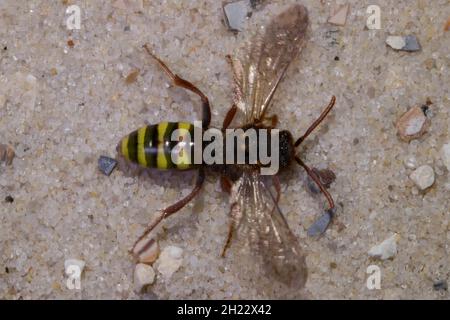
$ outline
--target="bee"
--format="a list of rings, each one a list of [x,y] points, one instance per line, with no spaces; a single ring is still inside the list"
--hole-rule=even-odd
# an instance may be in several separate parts
[[[188,195],[174,204],[160,211],[134,245],[132,252],[137,258],[154,243],[148,236],[162,221],[180,210],[200,193],[205,177],[205,169],[209,167],[220,173],[222,188],[230,194],[230,221],[227,238],[222,251],[222,257],[230,246],[234,237],[243,239],[262,259],[267,271],[283,282],[296,287],[303,287],[307,278],[305,255],[288,225],[278,205],[280,194],[280,185],[277,175],[261,175],[263,165],[259,162],[251,164],[247,156],[244,163],[209,165],[203,162],[195,164],[192,159],[196,145],[194,141],[189,141],[188,150],[183,156],[185,161],[174,163],[171,153],[178,142],[172,140],[175,130],[180,129],[192,136],[195,129],[194,124],[187,122],[162,122],[154,125],[147,125],[125,136],[117,146],[118,155],[127,161],[146,168],[188,170],[197,170],[198,174],[194,188]],[[230,126],[238,111],[243,113],[243,121],[237,128],[244,130],[274,130],[277,124],[277,115],[268,115],[274,94],[292,60],[298,55],[305,43],[305,36],[309,22],[307,9],[303,5],[296,4],[272,19],[270,23],[256,35],[242,60],[226,56],[233,72],[233,104],[224,118],[221,131],[225,132]],[[294,162],[303,167],[327,199],[330,211],[334,209],[333,199],[321,182],[317,174],[304,163],[299,156],[297,149],[330,112],[336,101],[334,95],[329,104],[322,113],[298,139],[294,139],[292,133],[287,130],[280,130],[278,147],[279,167],[276,173],[286,170]],[[190,82],[173,73],[165,63],[152,53],[148,46],[144,45],[145,50],[159,65],[174,85],[192,92],[200,98],[202,105],[202,133],[210,128],[211,116],[210,104],[206,95]],[[209,144],[203,141],[200,150],[204,150]],[[180,135],[179,140],[183,140],[186,136]],[[247,143],[243,149],[249,148]],[[223,139],[227,139],[227,133]]]

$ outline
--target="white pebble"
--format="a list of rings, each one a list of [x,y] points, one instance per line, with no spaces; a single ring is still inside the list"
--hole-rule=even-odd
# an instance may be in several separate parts
[[[169,278],[181,267],[183,259],[182,257],[183,249],[173,246],[168,246],[162,251],[159,258],[157,262],[157,268],[160,273],[167,279]]]
[[[85,261],[77,259],[67,259],[66,261],[65,259],[64,265],[66,274],[72,274],[74,270],[70,270],[74,267],[76,267],[79,269],[79,273],[80,275],[83,271],[85,266]]]
[[[403,36],[389,36],[386,40],[386,42],[389,46],[393,48],[393,49],[400,50],[406,46],[406,42]]]
[[[350,7],[349,4],[345,4],[337,9],[338,10],[334,11],[328,19],[328,23],[340,26],[344,26],[346,23],[347,18]]]
[[[408,141],[419,138],[424,134],[430,125],[430,121],[421,107],[414,107],[410,109],[399,118],[396,125],[400,138],[405,141]]]
[[[159,246],[157,241],[153,239],[150,239],[144,238],[137,243],[133,249],[133,253],[136,259],[141,263],[151,264],[157,259],[160,252]]]
[[[144,287],[149,285],[153,283],[155,278],[155,273],[152,267],[148,265],[141,263],[140,263],[136,265],[134,273],[134,281],[135,291],[140,292]]]
[[[410,178],[416,185],[420,190],[424,190],[432,186],[435,180],[435,175],[434,171],[432,167],[428,165],[423,165],[418,168],[413,172],[411,173]]]
[[[450,143],[447,143],[449,144],[445,144],[442,148],[442,152],[441,150],[442,155],[442,159],[444,163],[444,164],[447,168],[448,171],[450,171]]]
[[[390,237],[384,240],[384,241],[377,245],[372,247],[368,252],[369,256],[379,259],[384,260],[388,259],[395,256],[397,253],[397,243],[396,243],[399,237],[398,234],[395,234]]]

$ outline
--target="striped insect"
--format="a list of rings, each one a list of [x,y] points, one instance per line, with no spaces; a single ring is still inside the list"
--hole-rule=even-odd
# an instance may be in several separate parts
[[[208,144],[202,141],[200,147],[193,139],[189,139],[196,128],[193,124],[185,122],[163,122],[158,124],[145,126],[133,132],[122,139],[117,148],[119,157],[144,167],[161,169],[198,170],[198,177],[192,192],[176,203],[160,211],[134,245],[132,252],[138,259],[155,241],[149,235],[160,222],[180,210],[200,192],[205,179],[205,169],[210,168],[220,173],[222,188],[230,194],[231,202],[229,232],[222,251],[223,257],[234,236],[241,239],[256,253],[263,259],[266,270],[281,281],[295,287],[303,287],[307,278],[307,270],[305,256],[279,208],[280,186],[277,175],[268,176],[261,174],[262,162],[250,163],[248,156],[243,163],[209,165],[204,162],[196,163],[192,161],[196,150],[204,151]],[[276,90],[291,61],[297,56],[304,44],[308,21],[307,8],[297,4],[275,17],[261,33],[257,33],[243,61],[227,57],[234,74],[234,87],[233,104],[225,116],[221,130],[224,134],[223,139],[227,140],[229,128],[238,111],[242,111],[244,120],[236,129],[274,132],[277,124],[277,116],[267,114]],[[297,149],[333,108],[335,101],[334,95],[328,106],[299,139],[295,140],[288,130],[277,131],[279,142],[275,150],[279,156],[279,167],[276,173],[286,169],[294,161],[304,168],[326,197],[330,212],[334,207],[333,199],[321,182],[319,178],[299,157]],[[197,87],[176,75],[145,45],[146,50],[167,74],[173,85],[187,89],[200,97],[202,104],[202,123],[200,131],[205,132],[210,127],[211,115],[209,100]],[[187,148],[181,156],[181,161],[173,161],[172,154],[179,141],[187,141]],[[247,143],[243,147],[245,152],[251,146]],[[225,152],[237,152],[236,148]],[[258,148],[262,147],[258,139]]]

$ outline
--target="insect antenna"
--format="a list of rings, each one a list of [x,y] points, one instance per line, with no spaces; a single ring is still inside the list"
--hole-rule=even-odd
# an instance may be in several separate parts
[[[335,104],[337,98],[333,95],[329,104],[325,110],[322,113],[307,130],[304,135],[299,138],[295,143],[295,147],[298,147],[312,132],[323,120],[331,110]]]

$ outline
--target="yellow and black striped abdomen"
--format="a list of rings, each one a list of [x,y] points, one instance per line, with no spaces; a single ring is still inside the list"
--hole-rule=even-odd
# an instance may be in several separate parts
[[[122,139],[119,146],[119,152],[128,160],[145,167],[155,168],[164,170],[169,169],[174,169],[185,170],[193,168],[194,134],[194,125],[186,122],[162,122],[158,124],[145,126],[131,133]]]

